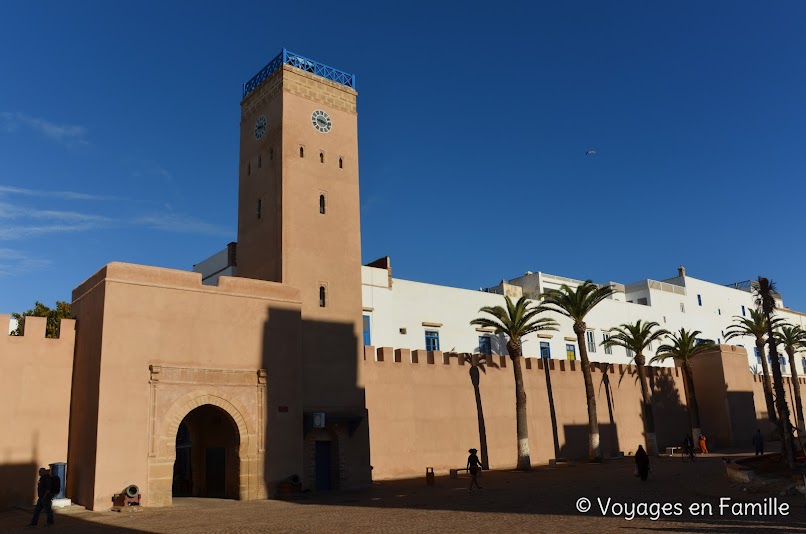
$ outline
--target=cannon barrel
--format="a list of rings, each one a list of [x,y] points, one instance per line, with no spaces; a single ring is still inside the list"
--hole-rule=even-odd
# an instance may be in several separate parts
[[[139,490],[138,486],[134,485],[129,485],[129,486],[125,488],[124,493],[130,498],[135,498],[139,494]]]

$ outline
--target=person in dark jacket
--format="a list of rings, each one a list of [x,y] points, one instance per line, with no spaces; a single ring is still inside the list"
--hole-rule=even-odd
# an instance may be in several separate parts
[[[764,439],[759,428],[756,433],[753,437],[752,442],[754,446],[756,455],[763,455]]]
[[[648,477],[649,469],[649,459],[648,455],[641,444],[638,448],[635,455],[635,460],[638,473],[642,481],[646,481]]]
[[[47,525],[54,525],[54,516],[52,508],[52,502],[53,496],[51,492],[51,476],[48,470],[44,468],[40,468],[39,473],[39,479],[37,489],[38,498],[30,525],[37,526],[40,514],[44,508],[47,519]]]

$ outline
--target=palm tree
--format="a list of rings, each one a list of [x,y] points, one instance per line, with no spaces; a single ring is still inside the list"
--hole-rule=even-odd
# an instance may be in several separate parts
[[[689,414],[692,431],[692,439],[696,442],[699,438],[701,431],[700,421],[693,376],[693,371],[691,365],[691,360],[702,353],[711,350],[715,343],[711,340],[698,340],[697,336],[701,335],[701,331],[687,331],[683,327],[671,337],[671,344],[664,344],[659,347],[650,363],[662,362],[671,357],[679,364],[682,370]]]
[[[651,394],[646,375],[644,351],[656,340],[660,340],[670,332],[659,328],[659,322],[643,322],[639,320],[632,324],[623,324],[619,327],[614,327],[609,330],[610,337],[601,344],[608,349],[617,346],[623,347],[634,354],[633,359],[636,364],[643,397],[642,409],[647,453],[651,455],[658,455],[654,418],[651,401]]]
[[[789,360],[791,371],[791,382],[793,386],[796,407],[797,423],[799,431],[804,431],[804,417],[797,370],[795,359],[795,353],[806,348],[806,331],[799,326],[786,325],[782,325],[776,333],[776,337],[779,344],[783,345]]]
[[[772,316],[775,312],[776,306],[775,298],[777,294],[775,284],[767,278],[759,276],[757,281],[752,286],[756,306],[764,315],[767,321],[767,340],[772,369],[775,403],[778,410],[778,425],[779,435],[783,445],[783,452],[790,468],[794,470],[794,446],[789,417],[789,410],[786,399],[781,368],[776,346],[777,344],[773,330]]]
[[[513,365],[515,383],[516,405],[516,424],[518,447],[517,470],[531,470],[531,464],[528,437],[528,425],[526,399],[521,363],[523,358],[522,345],[522,338],[529,334],[541,331],[557,330],[558,323],[551,318],[537,317],[546,310],[539,306],[532,307],[526,297],[522,297],[514,304],[509,296],[505,296],[506,308],[499,306],[487,306],[480,308],[480,312],[492,316],[476,318],[469,324],[484,327],[493,328],[496,334],[503,334],[507,336],[507,350]]]
[[[486,373],[486,366],[488,363],[486,354],[475,355],[471,354],[469,355],[462,355],[466,362],[470,363],[469,373],[474,390],[477,413],[477,419],[479,431],[480,447],[482,469],[489,470],[486,429],[480,390],[480,371]]]
[[[585,340],[585,334],[587,330],[585,318],[601,301],[609,297],[615,291],[612,286],[598,286],[588,279],[574,290],[564,283],[559,289],[546,291],[541,296],[547,309],[553,311],[570,318],[574,321],[573,328],[577,338],[586,393],[589,424],[589,458],[594,461],[600,461],[602,457],[597,415],[595,394]]]
[[[750,318],[735,316],[734,321],[725,331],[727,341],[737,337],[753,337],[755,340],[755,346],[760,357],[763,373],[763,386],[769,420],[777,425],[777,415],[774,403],[772,391],[771,376],[766,356],[766,345],[767,327],[765,315],[756,310],[750,310]],[[775,317],[773,320],[773,328],[777,327],[782,320]]]

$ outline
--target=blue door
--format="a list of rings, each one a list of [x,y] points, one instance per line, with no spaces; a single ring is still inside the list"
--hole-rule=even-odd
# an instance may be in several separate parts
[[[315,441],[315,464],[316,490],[332,490],[332,475],[331,452],[331,441]]]

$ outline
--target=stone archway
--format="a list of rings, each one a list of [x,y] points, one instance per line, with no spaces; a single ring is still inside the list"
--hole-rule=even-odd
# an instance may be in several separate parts
[[[202,389],[197,386],[183,395],[176,387],[166,388],[165,393],[157,394],[158,389],[152,392],[152,423],[150,434],[150,449],[148,467],[148,506],[168,506],[172,505],[177,436],[180,426],[189,414],[202,407],[207,410],[217,410],[231,426],[233,437],[229,463],[233,468],[229,470],[230,481],[226,483],[227,487],[226,496],[243,500],[265,498],[266,492],[261,476],[262,462],[260,456],[262,433],[257,427],[261,419],[257,405],[250,410],[239,400],[238,389],[234,390],[232,395],[227,395],[227,387],[215,387],[215,393]],[[191,490],[197,495],[202,492],[198,485]]]
[[[222,409],[210,404],[205,404],[192,410],[187,414],[178,428],[172,494],[173,498],[185,496],[239,499],[240,439],[238,430],[231,416]]]

